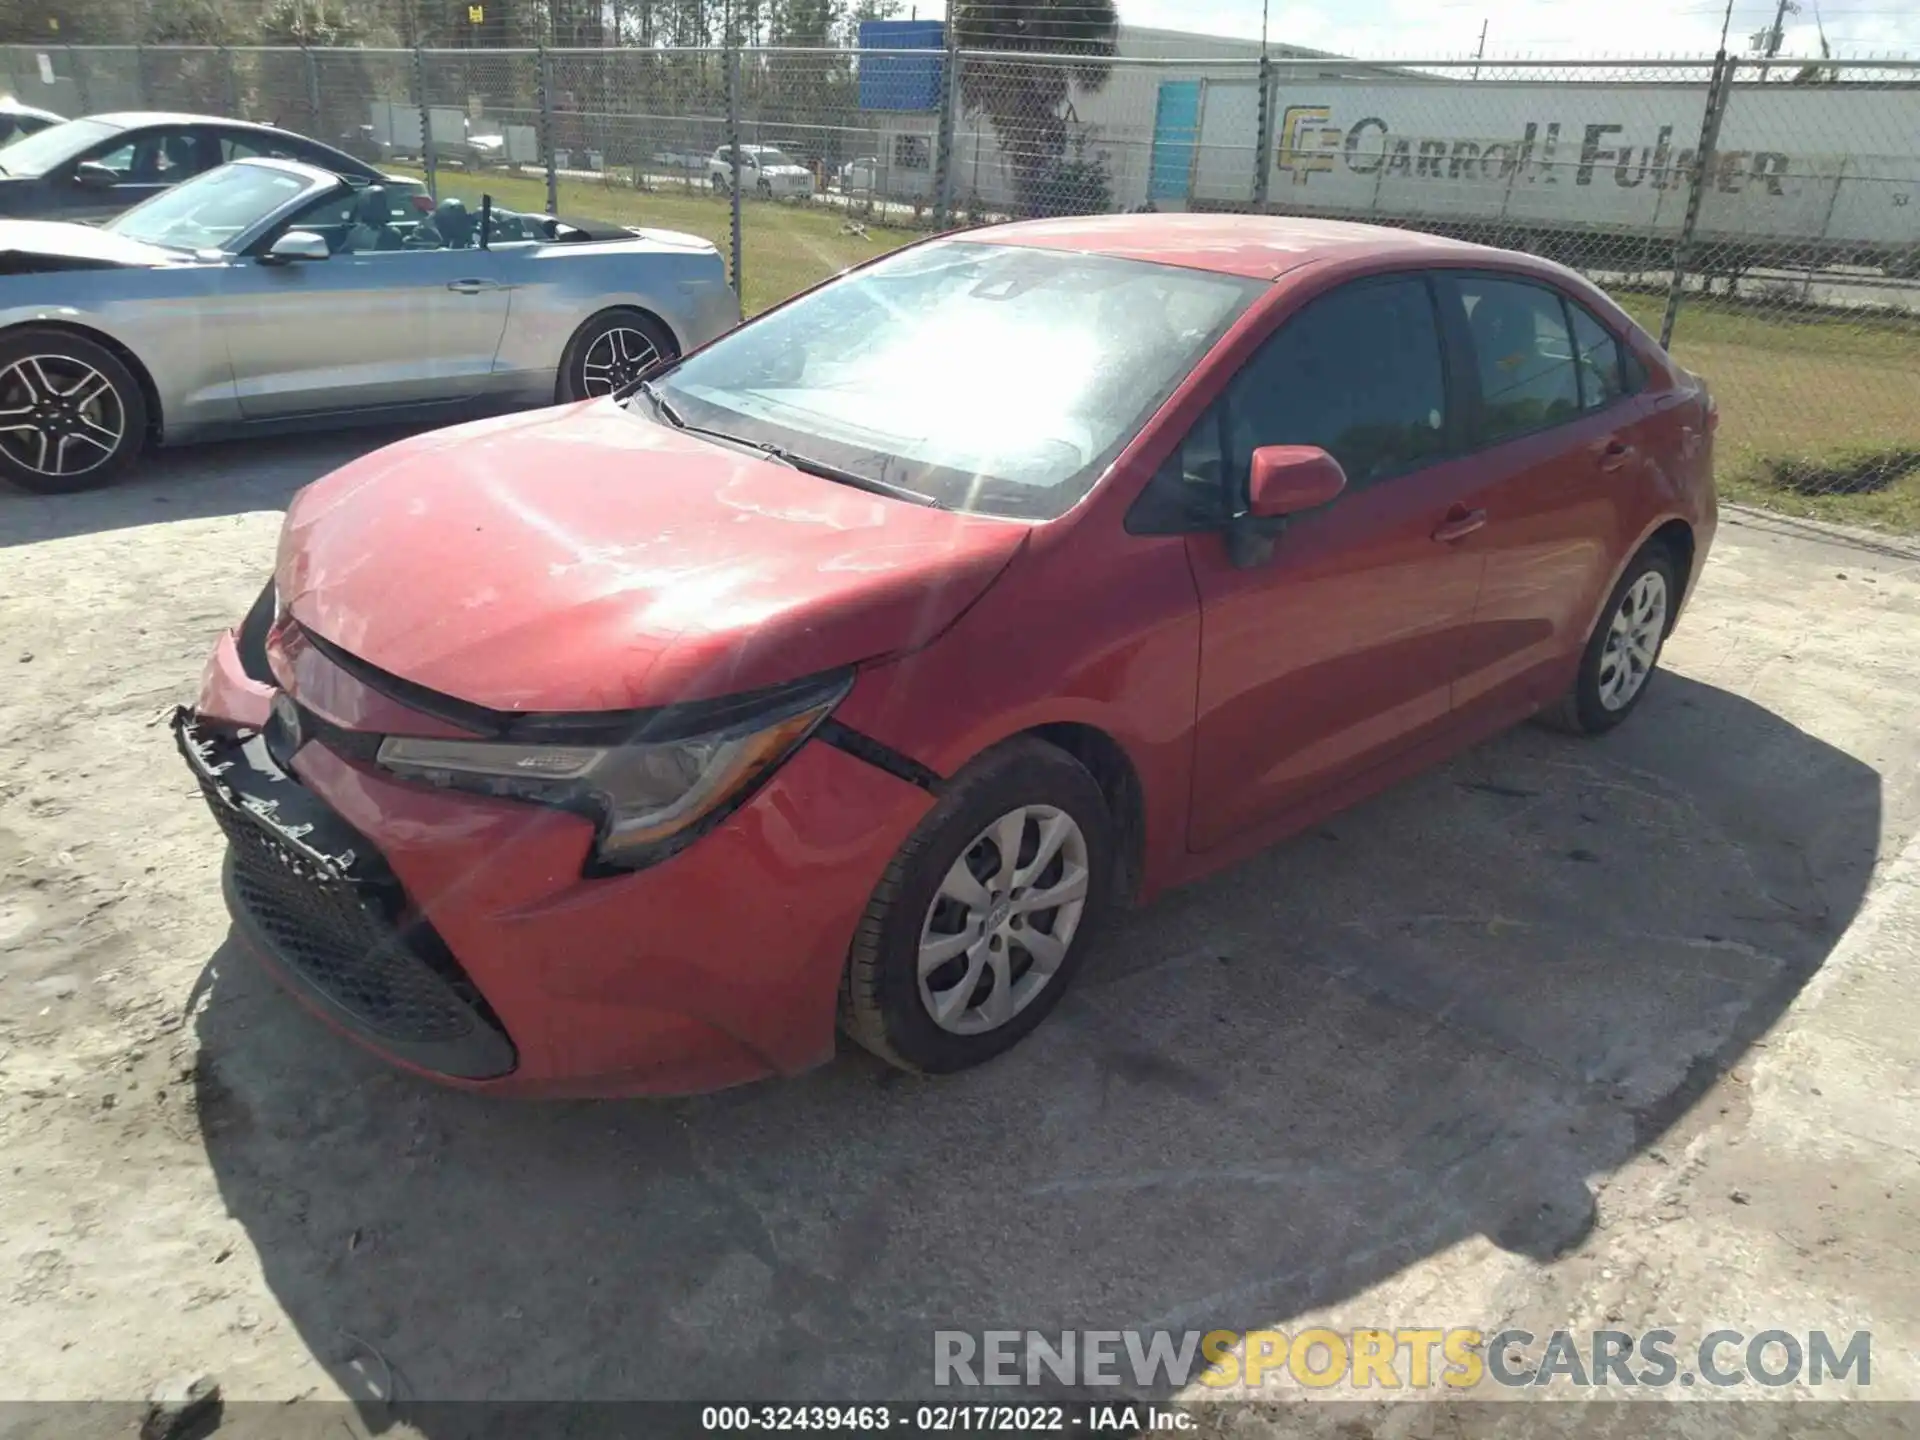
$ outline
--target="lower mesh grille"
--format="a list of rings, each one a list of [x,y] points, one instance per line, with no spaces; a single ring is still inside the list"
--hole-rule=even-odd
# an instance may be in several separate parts
[[[477,1023],[470,1007],[358,892],[353,884],[319,872],[318,867],[262,829],[217,804],[214,810],[233,848],[233,884],[249,915],[273,943],[276,954],[378,1036],[403,1041],[449,1041],[468,1035]]]

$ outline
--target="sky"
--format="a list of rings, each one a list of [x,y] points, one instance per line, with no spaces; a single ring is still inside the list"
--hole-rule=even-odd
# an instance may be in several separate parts
[[[1441,58],[1473,55],[1485,20],[1488,56],[1519,58],[1710,56],[1718,46],[1725,1],[1697,0],[1339,0],[1321,5],[1271,0],[1267,31],[1273,40],[1356,56]],[[1920,0],[1822,0],[1818,18],[1836,57],[1894,54],[1920,58]],[[1261,0],[1117,0],[1123,23],[1256,39],[1261,31]],[[1750,34],[1771,26],[1776,0],[1735,0],[1728,49],[1744,55]],[[1782,54],[1812,57],[1820,52],[1814,0],[1799,0],[1800,12],[1786,16]],[[922,2],[917,12],[925,18],[941,13],[940,1]]]

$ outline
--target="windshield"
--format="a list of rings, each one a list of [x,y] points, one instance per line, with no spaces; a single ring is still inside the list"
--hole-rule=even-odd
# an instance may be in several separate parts
[[[709,345],[660,378],[653,389],[685,423],[783,449],[918,494],[946,508],[1024,518],[1053,518],[1070,508],[1260,290],[1258,281],[1165,265],[1005,245],[952,242],[917,247],[819,289]]]
[[[62,164],[96,143],[120,133],[120,126],[98,120],[80,119],[57,124],[8,144],[0,155],[0,166],[10,175],[18,177],[38,176]]]
[[[227,165],[188,180],[141,203],[103,227],[142,242],[187,249],[222,248],[308,189],[309,182],[296,175],[259,165]]]
[[[771,148],[761,148],[757,150],[746,152],[755,156],[762,167],[781,166],[791,166],[796,163],[780,150]]]

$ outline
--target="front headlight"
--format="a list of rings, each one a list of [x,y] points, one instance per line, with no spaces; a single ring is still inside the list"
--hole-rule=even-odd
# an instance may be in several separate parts
[[[549,723],[555,742],[526,737],[496,742],[388,737],[377,750],[378,763],[393,774],[435,785],[522,800],[593,815],[601,822],[594,855],[598,868],[632,869],[666,858],[726,816],[808,738],[850,688],[850,673],[776,688],[762,704],[751,697],[654,711],[620,726],[627,732],[596,735],[593,743],[561,743],[567,731],[579,732],[595,725],[590,715]],[[712,728],[692,730],[704,712],[720,716]]]

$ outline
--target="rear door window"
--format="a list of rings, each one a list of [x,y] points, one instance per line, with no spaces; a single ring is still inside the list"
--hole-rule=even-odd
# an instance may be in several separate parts
[[[1581,395],[1575,360],[1575,349],[1564,306],[1557,291],[1523,281],[1472,275],[1453,277],[1449,285],[1463,313],[1473,352],[1478,398],[1475,440],[1483,446],[1567,422],[1581,412]]]
[[[1568,301],[1566,307],[1571,319],[1582,408],[1590,411],[1606,408],[1624,394],[1621,348],[1613,335],[1588,311],[1576,302]]]

